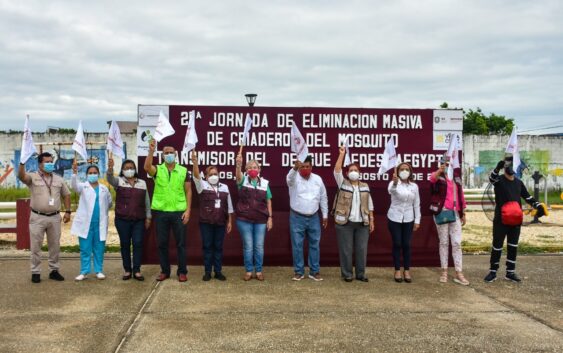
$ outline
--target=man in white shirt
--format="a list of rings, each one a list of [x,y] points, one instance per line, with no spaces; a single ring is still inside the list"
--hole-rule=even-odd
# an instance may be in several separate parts
[[[290,202],[290,232],[292,245],[294,269],[294,275],[293,280],[298,281],[304,278],[304,268],[303,245],[306,236],[309,245],[308,256],[308,265],[310,271],[308,277],[316,281],[322,281],[320,274],[320,242],[321,232],[320,221],[318,213],[320,207],[323,219],[322,224],[325,230],[328,224],[328,201],[326,189],[321,177],[312,172],[312,159],[309,155],[302,164],[298,159],[295,163],[294,166],[289,172],[286,179],[289,188]]]

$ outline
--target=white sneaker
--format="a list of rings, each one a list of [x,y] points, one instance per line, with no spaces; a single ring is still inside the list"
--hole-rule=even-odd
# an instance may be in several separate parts
[[[75,276],[75,281],[82,281],[86,279],[87,279],[87,275],[82,274],[78,275],[76,278]]]
[[[97,279],[102,280],[103,280],[107,277],[101,272],[96,274]]]

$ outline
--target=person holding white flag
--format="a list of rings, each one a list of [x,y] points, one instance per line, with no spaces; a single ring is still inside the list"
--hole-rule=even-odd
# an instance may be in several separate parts
[[[35,173],[25,173],[25,163],[19,163],[18,178],[29,187],[31,212],[29,225],[30,241],[32,283],[39,283],[41,270],[41,248],[46,233],[49,255],[49,267],[50,271],[49,278],[58,281],[63,281],[64,277],[59,272],[60,265],[59,263],[61,228],[61,199],[63,199],[66,211],[63,218],[64,223],[70,222],[71,204],[70,192],[63,178],[53,172],[55,168],[52,155],[45,152],[38,155],[39,170]]]
[[[387,172],[389,170],[396,167],[398,162],[397,156],[394,144],[394,139],[392,136],[387,141],[378,173],[380,175]]]
[[[169,243],[170,231],[173,231],[176,243],[178,269],[177,274],[179,282],[186,282],[188,270],[185,244],[186,240],[186,225],[190,219],[192,200],[191,177],[186,168],[176,163],[177,154],[175,148],[171,146],[163,147],[164,163],[157,166],[153,166],[153,157],[156,147],[156,143],[154,139],[149,142],[149,150],[144,165],[144,169],[154,180],[154,190],[151,208],[156,222],[156,229],[161,271],[156,280],[163,281],[170,278],[171,268],[169,257]]]
[[[125,154],[123,150],[123,142],[118,124],[113,120],[109,130],[107,139],[106,148],[110,153],[110,157],[111,159],[111,154],[119,156],[121,158],[125,158]]]
[[[212,271],[215,270],[214,278],[224,282],[226,278],[222,272],[223,250],[223,244],[225,235],[231,233],[232,227],[234,210],[229,189],[227,185],[219,182],[219,170],[217,166],[213,165],[208,166],[205,170],[205,179],[202,178],[199,168],[197,151],[192,150],[191,155],[193,167],[193,178],[200,201],[199,210],[199,225],[202,242],[204,269],[203,281],[210,281],[212,277]]]
[[[263,267],[264,247],[265,233],[273,228],[272,194],[269,185],[269,181],[261,176],[261,165],[255,160],[250,160],[246,162],[245,171],[243,175],[242,168],[243,160],[241,152],[236,156],[236,179],[239,192],[239,198],[235,208],[237,217],[236,223],[243,242],[243,254],[245,271],[244,280],[249,282],[253,277],[253,272],[255,272],[255,278],[260,281],[264,281]]]
[[[513,153],[513,156],[509,156],[499,162],[495,168],[490,174],[489,179],[494,188],[495,196],[495,208],[493,222],[493,236],[489,272],[484,279],[485,282],[492,282],[496,280],[505,237],[507,241],[506,274],[504,279],[516,282],[521,282],[521,278],[515,273],[516,265],[516,260],[521,226],[523,219],[523,214],[521,206],[521,198],[535,209],[535,216],[539,218],[547,214],[547,209],[544,204],[541,204],[530,195],[525,185],[515,174],[515,169],[514,165],[518,150],[515,132],[514,131],[506,151]],[[499,173],[503,170],[502,174]]]
[[[176,132],[170,123],[169,120],[165,115],[163,111],[161,110],[159,114],[159,116],[157,124],[155,131],[154,138],[157,142],[159,142],[166,137],[173,135]]]
[[[461,246],[462,228],[466,223],[465,212],[466,204],[464,196],[461,175],[461,170],[458,168],[454,170],[454,179],[448,177],[447,169],[450,164],[450,159],[446,153],[440,158],[440,166],[438,170],[431,174],[430,178],[431,186],[431,201],[430,210],[433,214],[439,238],[439,252],[442,272],[438,281],[445,284],[448,280],[448,272],[449,244],[451,240],[452,255],[456,273],[453,282],[463,285],[469,285],[469,281],[464,276],[462,270],[462,250]]]
[[[88,156],[86,146],[86,142],[83,131],[82,122],[80,120],[77,132],[73,143],[72,148],[75,151],[87,162],[88,160]]]
[[[31,131],[29,127],[29,115],[27,115],[24,126],[24,130],[22,138],[22,142],[20,156],[20,163],[25,164],[32,155],[37,153],[36,147],[35,147]]]
[[[309,154],[307,145],[305,140],[299,130],[297,126],[294,121],[291,130],[291,151],[295,153],[299,161],[303,163]]]
[[[369,282],[365,273],[367,257],[369,234],[374,232],[374,217],[373,213],[374,207],[368,184],[360,181],[360,169],[358,163],[353,163],[348,166],[347,179],[342,172],[342,165],[346,151],[342,145],[339,150],[339,155],[334,168],[334,175],[338,188],[338,192],[335,198],[332,211],[335,219],[341,272],[342,278],[347,282],[352,282],[354,277],[353,268],[353,260],[355,256],[355,279],[364,282]]]
[[[194,112],[193,110],[189,112],[189,122],[185,137],[184,143],[183,146],[183,151],[186,153],[194,149],[198,141],[197,135],[195,127],[195,110]]]

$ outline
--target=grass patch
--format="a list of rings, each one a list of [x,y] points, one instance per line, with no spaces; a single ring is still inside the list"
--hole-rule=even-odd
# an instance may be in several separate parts
[[[544,245],[540,246],[536,245],[531,245],[526,242],[520,242],[518,248],[518,254],[532,254],[555,253],[563,253],[563,245]],[[462,241],[462,249],[464,253],[490,253],[492,245],[491,244],[479,243],[478,244]],[[507,250],[506,245],[503,249],[503,253],[506,254]]]

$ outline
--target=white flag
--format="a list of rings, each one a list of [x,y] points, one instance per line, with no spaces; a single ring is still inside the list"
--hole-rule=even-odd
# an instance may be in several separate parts
[[[296,153],[297,157],[299,161],[304,162],[304,161],[308,155],[308,147],[305,140],[294,122],[291,129],[291,151]]]
[[[80,120],[78,128],[72,147],[72,149],[82,156],[82,157],[86,162],[88,159],[87,151],[86,147],[86,143],[83,131],[82,123]]]
[[[456,134],[451,134],[450,141],[446,155],[449,159],[449,164],[447,172],[449,180],[453,178],[454,169],[460,168],[459,154],[460,148],[460,137]]]
[[[345,150],[345,157],[343,166],[346,167],[351,164],[350,154],[349,150],[348,139],[346,138],[344,142]]]
[[[513,159],[513,167],[512,167],[515,173],[517,172],[518,168],[521,163],[519,153],[517,138],[517,129],[515,126],[513,129],[509,140],[505,151],[507,153],[512,153]]]
[[[119,156],[121,158],[125,158],[125,154],[123,150],[123,142],[118,124],[114,121],[112,121],[108,134],[106,146],[106,149],[115,155]]]
[[[183,149],[184,151],[188,152],[195,148],[196,144],[197,144],[198,140],[195,127],[195,111],[193,110],[189,112],[189,122],[184,142]]]
[[[157,142],[159,142],[166,137],[174,134],[175,132],[174,128],[171,125],[168,118],[165,116],[163,111],[161,109],[159,116],[159,117],[155,131],[155,133],[154,137]]]
[[[25,121],[21,147],[20,158],[20,163],[25,164],[30,157],[35,153],[37,153],[33,140],[31,131],[29,127],[29,114]]]
[[[244,146],[248,145],[249,139],[249,133],[252,127],[252,119],[249,113],[247,113],[245,120],[243,136],[242,145]]]
[[[380,175],[397,166],[397,162],[398,162],[396,153],[394,145],[394,140],[392,136],[387,142],[383,155],[383,156],[378,173]]]

